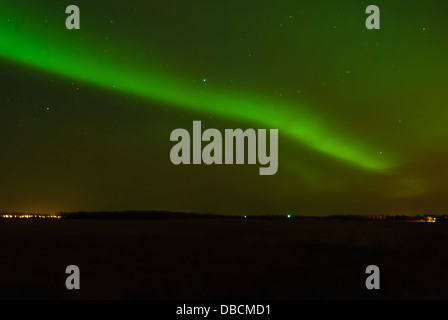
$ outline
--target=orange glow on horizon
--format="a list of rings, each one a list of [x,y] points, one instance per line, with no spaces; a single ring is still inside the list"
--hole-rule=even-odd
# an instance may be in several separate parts
[[[1,217],[5,219],[46,219],[44,218],[59,219],[63,217],[59,215],[52,215],[32,214],[5,214],[1,216]]]

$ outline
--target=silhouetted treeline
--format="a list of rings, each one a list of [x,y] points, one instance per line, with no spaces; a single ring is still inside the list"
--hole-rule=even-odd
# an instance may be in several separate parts
[[[361,215],[341,215],[319,216],[312,216],[288,214],[266,215],[223,215],[198,213],[159,211],[112,211],[90,212],[81,211],[79,212],[62,212],[56,215],[34,214],[21,214],[17,213],[11,214],[0,214],[0,218],[42,218],[46,217],[51,218],[79,219],[100,220],[151,220],[184,219],[217,219],[274,220],[332,221],[338,221],[342,222],[347,221],[414,221],[425,222],[448,223],[448,215],[417,215],[413,216],[403,215],[373,215],[369,216]]]
[[[77,219],[97,219],[104,220],[102,219],[119,220],[121,219],[126,220],[149,220],[172,219],[180,219],[203,218],[225,218],[228,216],[223,216],[208,214],[187,213],[183,212],[152,211],[125,211],[115,212],[104,211],[100,212],[73,212],[67,213],[63,212],[59,214],[62,218]]]

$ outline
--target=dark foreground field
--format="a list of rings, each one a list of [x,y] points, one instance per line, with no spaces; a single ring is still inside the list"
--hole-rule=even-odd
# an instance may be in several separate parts
[[[390,299],[448,299],[448,224],[377,222],[362,221],[358,222],[279,220],[197,219],[126,221],[78,220],[16,220],[0,220],[0,298],[25,298],[100,299],[368,299],[373,298]],[[381,290],[370,291],[365,288],[365,267],[372,264],[379,265],[381,272]],[[73,264],[79,266],[81,273],[81,289],[70,291],[65,288],[65,267]]]

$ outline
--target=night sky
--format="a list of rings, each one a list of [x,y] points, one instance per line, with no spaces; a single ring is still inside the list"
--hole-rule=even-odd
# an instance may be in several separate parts
[[[0,211],[39,212],[121,210],[161,210],[229,214],[294,214],[301,215],[356,214],[446,214],[448,210],[448,80],[448,4],[436,0],[405,2],[399,1],[322,0],[318,1],[240,0],[213,1],[209,0],[105,1],[4,0],[0,5]],[[279,129],[279,169],[274,176],[259,176],[258,165],[173,165],[170,160],[170,134],[174,129],[185,128],[191,132],[193,120],[201,120],[204,128]],[[376,4],[381,9],[381,30],[366,30],[366,6]],[[81,12],[81,30],[67,30],[65,7],[77,4]]]

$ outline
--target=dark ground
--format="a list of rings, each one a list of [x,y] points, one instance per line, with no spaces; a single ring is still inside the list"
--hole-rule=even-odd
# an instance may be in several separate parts
[[[81,299],[319,299],[448,299],[448,224],[415,223],[403,222],[273,220],[215,219],[141,220],[126,220],[122,221],[50,219],[26,220],[5,219],[0,221],[0,298]],[[365,268],[372,264],[379,265],[381,272],[381,290],[370,291],[365,288]],[[65,288],[65,268],[72,264],[79,266],[81,273],[81,289],[70,291]]]

